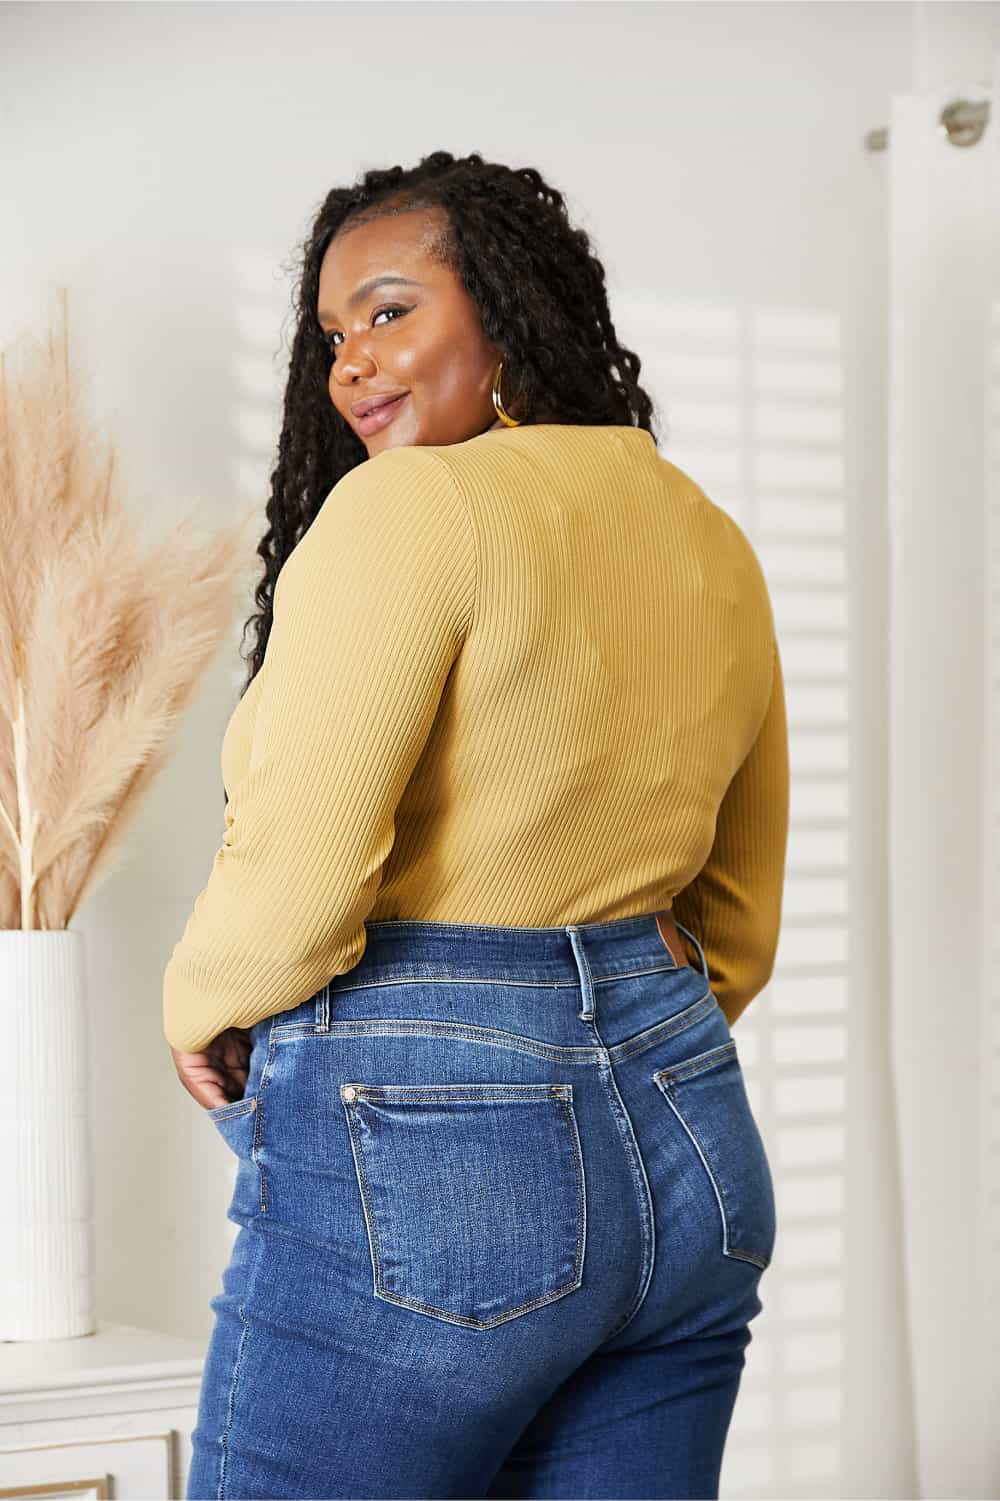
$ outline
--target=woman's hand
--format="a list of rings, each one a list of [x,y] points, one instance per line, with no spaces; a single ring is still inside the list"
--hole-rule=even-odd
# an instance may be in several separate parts
[[[247,1082],[249,1057],[252,1047],[249,1029],[230,1027],[219,1034],[200,1052],[187,1052],[171,1048],[174,1064],[181,1083],[200,1105],[207,1109],[215,1108],[242,1097]]]

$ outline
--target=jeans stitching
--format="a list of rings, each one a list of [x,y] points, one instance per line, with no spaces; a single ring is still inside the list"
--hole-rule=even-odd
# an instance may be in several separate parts
[[[229,1435],[232,1427],[235,1408],[236,1391],[250,1330],[246,1311],[256,1280],[263,1248],[263,1238],[257,1238],[254,1263],[249,1274],[245,1293],[238,1310],[242,1327],[227,1402],[227,1412],[225,1428],[219,1438],[220,1452],[220,1465],[217,1501],[226,1501],[226,1488],[229,1453]]]
[[[439,1022],[418,1018],[400,1018],[384,1021],[366,1020],[331,1022],[328,1030],[318,1035],[311,1023],[285,1023],[273,1027],[273,1037],[278,1044],[310,1038],[325,1042],[343,1036],[434,1036],[479,1043],[573,1065],[599,1063],[607,1056],[614,1062],[621,1061],[687,1029],[716,1008],[718,1004],[713,994],[709,991],[689,1006],[638,1034],[608,1048],[591,1045],[564,1045],[545,1043],[521,1034],[510,1033],[469,1023]]]
[[[582,1286],[586,1239],[586,1187],[581,1140],[572,1099],[572,1085],[529,1084],[522,1086],[481,1085],[491,1094],[511,1087],[542,1091],[541,1097],[550,1096],[555,1099],[570,1130],[576,1183],[577,1224],[573,1277],[566,1283],[487,1320],[461,1315],[415,1298],[393,1292],[385,1286],[382,1270],[383,1261],[377,1221],[369,1189],[368,1175],[359,1138],[356,1112],[347,1100],[343,1100],[356,1176],[367,1229],[373,1276],[373,1294],[381,1300],[424,1313],[441,1321],[469,1328],[486,1330],[561,1298]],[[385,1091],[406,1088],[408,1100],[426,1094],[432,1099],[443,1086],[367,1086],[358,1096],[382,1097]],[[464,1097],[449,1095],[445,1097],[449,1102]]]
[[[208,1111],[209,1118],[216,1121],[227,1120],[248,1113],[256,1108],[256,1095],[231,1102],[221,1107],[216,1107]]]
[[[624,1144],[638,1203],[643,1248],[638,1290],[632,1307],[623,1320],[610,1331],[607,1338],[615,1336],[630,1324],[641,1308],[651,1283],[655,1262],[655,1220],[649,1183],[635,1131],[615,1080],[609,1050],[605,1048],[598,1030],[596,1012],[588,1017],[590,1026],[601,1047],[599,1070],[601,1081],[607,1091],[613,1114]],[[589,961],[585,948],[571,939],[577,964],[589,972]]]
[[[737,1052],[735,1038],[726,1042],[688,1060],[665,1068],[656,1072],[653,1076],[658,1085],[661,1081],[667,1086],[695,1076],[707,1070],[725,1063],[736,1056]]]
[[[380,978],[366,979],[334,986],[334,981],[342,977],[335,975],[327,985],[333,995],[398,985],[450,984],[476,984],[520,988],[554,990],[575,989],[579,984],[579,979],[557,980],[498,974],[483,975],[454,969],[405,974],[391,973]],[[674,974],[694,966],[657,963],[629,971],[592,976],[592,983],[595,987],[619,981],[665,973]]]
[[[766,1269],[768,1262],[750,1250],[733,1246],[730,1242],[729,1216],[721,1186],[705,1154],[698,1136],[669,1092],[658,1079],[658,1085],[671,1109],[694,1146],[710,1182],[716,1199],[723,1231],[722,1253],[733,1258],[748,1261],[762,1269]]]
[[[251,1155],[258,1169],[259,1179],[259,1201],[261,1214],[266,1214],[268,1209],[267,1197],[267,1171],[260,1157],[263,1138],[263,1119],[265,1115],[265,1099],[277,1043],[275,1019],[272,1020],[268,1035],[268,1049],[267,1056],[263,1065],[256,1096],[257,1101],[254,1137]]]

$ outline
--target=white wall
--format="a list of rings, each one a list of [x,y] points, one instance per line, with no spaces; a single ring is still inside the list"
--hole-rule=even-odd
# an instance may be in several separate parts
[[[771,579],[786,658],[794,782],[786,929],[773,983],[741,1024],[741,1044],[777,1176],[786,1246],[761,1288],[766,1311],[756,1323],[723,1482],[742,1495],[871,1495],[899,1484],[909,1446],[905,1353],[893,1300],[898,1228],[892,1155],[870,1146],[885,1130],[884,920],[885,159],[862,148],[865,131],[888,122],[890,97],[943,64],[967,70],[984,41],[1000,39],[997,5],[823,4],[6,4],[0,7],[0,131],[2,146],[0,342],[49,316],[56,286],[69,286],[76,354],[90,382],[93,412],[113,430],[134,481],[134,507],[169,511],[195,494],[218,520],[263,487],[276,425],[288,291],[280,273],[325,192],[368,166],[410,162],[438,147],[536,166],[563,191],[605,260],[623,339],[643,355],[669,424],[665,449],[746,525]],[[205,1336],[232,1228],[224,1219],[233,1160],[178,1083],[161,1029],[160,976],[222,834],[219,746],[242,664],[221,656],[131,837],[127,859],[74,923],[87,934],[93,1022],[99,1305],[102,1317]],[[827,1088],[832,1113],[813,1127],[786,1103],[810,1073]]]

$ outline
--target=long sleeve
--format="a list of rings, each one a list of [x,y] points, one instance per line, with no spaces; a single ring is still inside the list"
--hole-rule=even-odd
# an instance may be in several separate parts
[[[780,931],[789,817],[789,756],[783,673],[776,639],[770,699],[757,738],[732,780],[719,807],[713,844],[707,861],[693,881],[674,897],[672,908],[678,921],[697,935],[705,953],[711,986],[731,1027],[769,979],[772,972]]]
[[[334,486],[311,526],[278,573],[247,771],[228,791],[226,834],[163,976],[163,1032],[173,1048],[198,1052],[227,1026],[245,1027],[303,1002],[333,976],[353,967],[364,949],[364,918],[375,902],[385,862],[394,844],[394,813],[430,732],[445,683],[475,614],[477,594],[477,550],[471,516],[446,464],[426,449],[410,446],[384,451],[353,469]]]

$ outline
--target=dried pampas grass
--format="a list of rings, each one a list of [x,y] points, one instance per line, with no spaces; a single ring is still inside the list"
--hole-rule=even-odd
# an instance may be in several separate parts
[[[70,367],[64,294],[61,332],[38,342],[24,339],[18,360],[12,348],[0,351],[0,928],[55,929],[67,927],[83,896],[106,873],[149,784],[168,757],[167,740],[230,625],[246,566],[253,512],[241,516],[236,526],[211,536],[197,530],[195,512],[181,518],[162,541],[142,541],[117,489],[113,445],[103,446],[80,416],[81,404]]]

